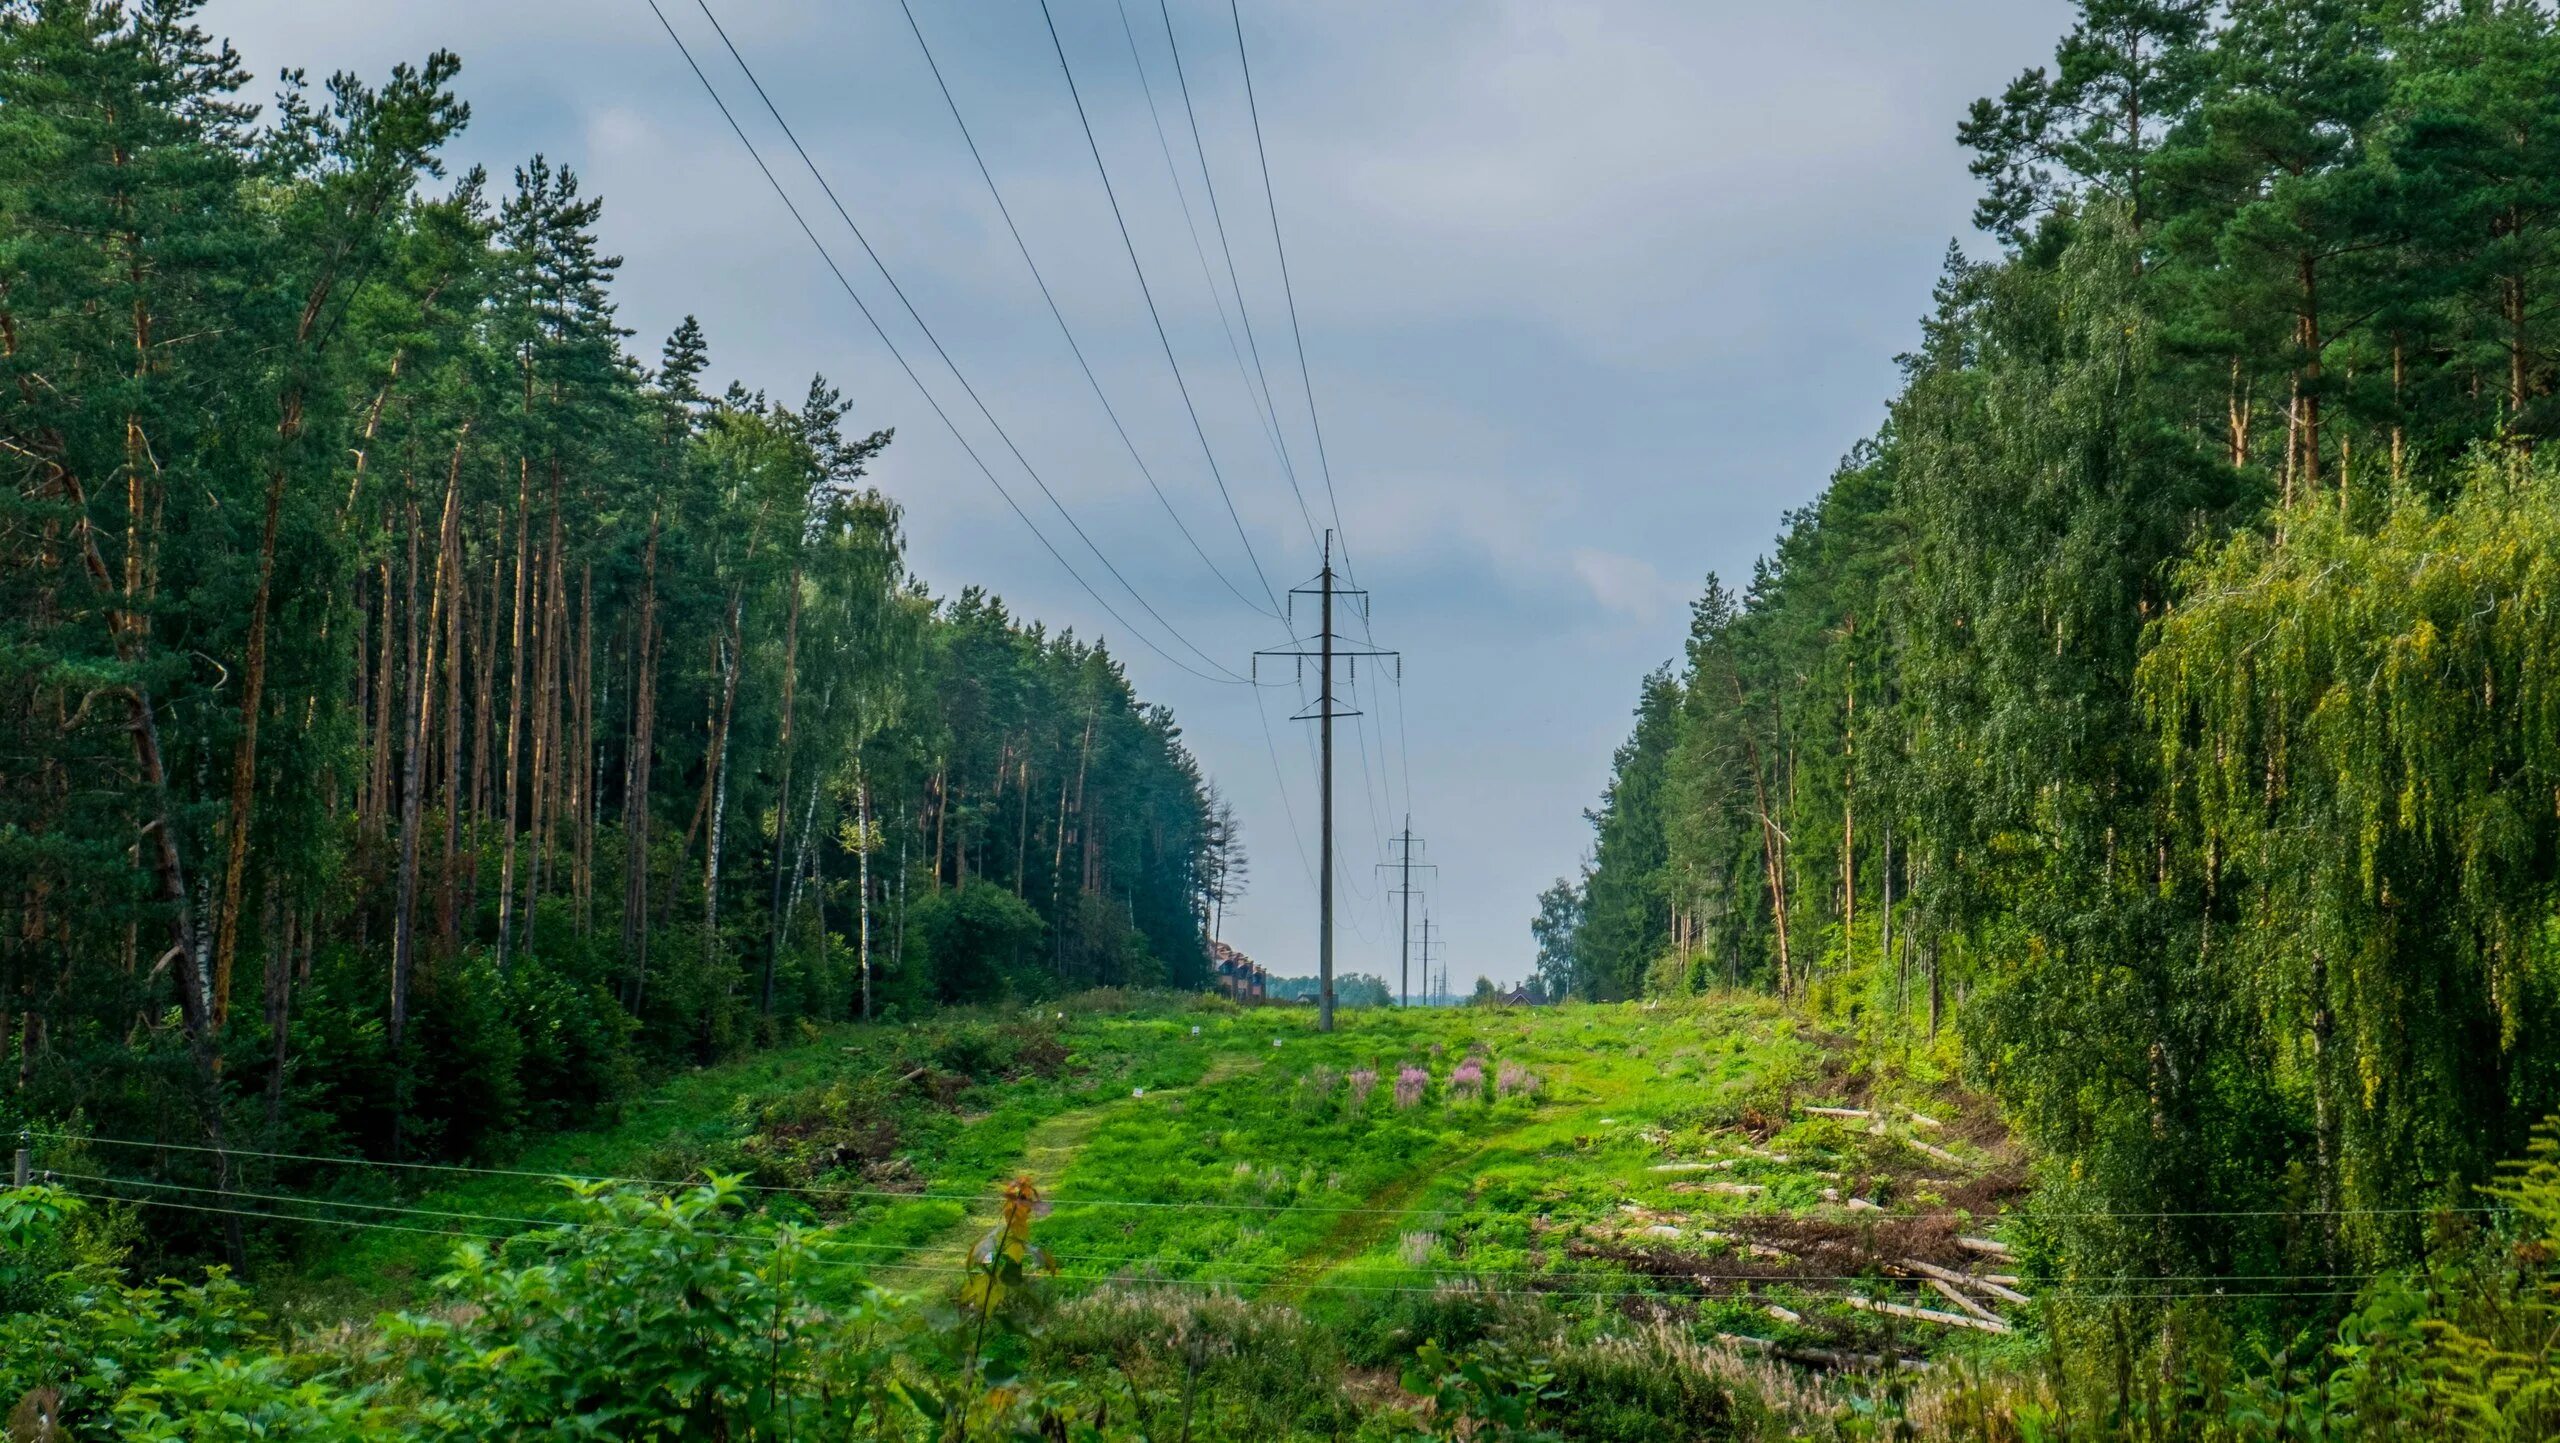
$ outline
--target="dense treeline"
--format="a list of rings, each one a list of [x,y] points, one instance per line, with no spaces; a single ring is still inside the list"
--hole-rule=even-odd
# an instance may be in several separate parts
[[[313,89],[291,73],[271,111],[243,104],[237,59],[193,23],[194,0],[24,0],[0,16],[0,728],[0,1050],[8,1120],[80,1117],[103,1133],[277,1151],[464,1155],[601,1104],[641,1067],[720,1054],[777,1025],[1102,984],[1202,984],[1209,897],[1238,875],[1232,830],[1164,709],[1141,703],[1104,647],[1021,621],[977,590],[937,603],[903,568],[897,506],[865,478],[891,437],[846,431],[849,403],[819,378],[798,401],[702,390],[707,343],[689,319],[650,367],[624,346],[593,200],[570,172],[536,157],[499,188],[478,171],[446,179],[436,155],[466,119],[453,56]]]
[[[2420,1256],[2432,1206],[2457,1206],[2559,1101],[2560,897],[2560,473],[2542,442],[2560,423],[2560,27],[2535,3],[2311,0],[2085,0],[2056,57],[1964,120],[1996,260],[1954,255],[1883,430],[1853,452],[1739,593],[1711,580],[1680,663],[1650,677],[1596,823],[1591,864],[1545,896],[1537,926],[1545,975],[1583,997],[1678,993],[1723,981],[1779,989],[1901,1046],[1944,1035],[2051,1161],[2039,1196],[2064,1270],[2085,1275],[2307,1277]]]

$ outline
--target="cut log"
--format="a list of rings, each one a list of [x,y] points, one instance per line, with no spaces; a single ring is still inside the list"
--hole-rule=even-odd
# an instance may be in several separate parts
[[[1898,1266],[1920,1276],[1963,1286],[1978,1286],[1980,1281],[1974,1276],[1927,1262],[1919,1259],[1906,1257],[1900,1260]]]
[[[1916,1124],[1934,1131],[1943,1129],[1943,1125],[1940,1121],[1915,1111],[1908,1114],[1912,1121]]]
[[[1925,1370],[1934,1365],[1923,1359],[1880,1354],[1787,1346],[1766,1339],[1720,1332],[1715,1336],[1718,1343],[1729,1348],[1752,1351],[1798,1363],[1841,1370],[1872,1370],[1892,1367],[1904,1370]]]
[[[1900,1139],[1904,1144],[1929,1157],[1955,1167],[1963,1168],[1971,1166],[1957,1155],[1945,1149],[1906,1135]]]
[[[1899,1317],[1931,1322],[1946,1326],[1970,1329],[2005,1335],[2013,1333],[2014,1329],[2004,1322],[1987,1322],[1973,1316],[1874,1300],[1851,1294],[1843,1300],[1853,1308]]]
[[[1978,1290],[2009,1302],[2024,1305],[2031,1301],[2026,1295],[2015,1290],[2020,1280],[2009,1275],[1977,1275],[1958,1272],[1916,1259],[1904,1258],[1900,1266],[1925,1277],[1946,1284]]]
[[[2005,1324],[1997,1315],[1968,1296],[1961,1290],[1948,1282],[1935,1278],[1929,1278],[1930,1286],[1966,1312],[1984,1322]]]
[[[1774,1319],[1792,1325],[1801,1325],[1803,1321],[1801,1315],[1792,1310],[1777,1304],[1766,1304],[1763,1309],[1764,1313]]]
[[[1800,1110],[1810,1115],[1840,1118],[1863,1119],[1872,1119],[1876,1115],[1872,1110],[1862,1109],[1805,1105]]]
[[[2006,1260],[2014,1256],[2008,1245],[1993,1240],[1975,1237],[1959,1236],[1956,1240],[1959,1246],[1973,1252]]]
[[[1970,1279],[1969,1285],[2000,1299],[2016,1304],[2024,1305],[2031,1301],[2027,1295],[2015,1290],[2016,1277],[1977,1276]]]

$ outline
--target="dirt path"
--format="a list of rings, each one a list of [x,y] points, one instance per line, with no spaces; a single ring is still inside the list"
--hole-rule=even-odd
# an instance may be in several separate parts
[[[1020,1161],[1007,1176],[1028,1176],[1045,1196],[1051,1194],[1088,1139],[1106,1123],[1124,1111],[1152,1100],[1220,1083],[1262,1067],[1269,1059],[1251,1054],[1239,1053],[1219,1057],[1190,1088],[1159,1088],[1146,1099],[1122,1097],[1061,1113],[1038,1124],[1026,1135]],[[964,1262],[971,1247],[993,1226],[994,1200],[991,1196],[984,1204],[972,1204],[970,1212],[935,1239],[920,1246],[911,1258],[920,1267],[955,1270]]]
[[[1292,1259],[1267,1280],[1258,1296],[1273,1301],[1292,1301],[1337,1268],[1365,1252],[1408,1220],[1408,1202],[1432,1182],[1473,1164],[1502,1146],[1512,1135],[1543,1119],[1532,1116],[1476,1141],[1475,1145],[1440,1162],[1414,1168],[1369,1196],[1358,1211],[1341,1214],[1314,1247]]]

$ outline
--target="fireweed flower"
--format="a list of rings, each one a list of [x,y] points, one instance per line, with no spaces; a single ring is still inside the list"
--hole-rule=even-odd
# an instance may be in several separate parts
[[[1429,1082],[1429,1074],[1418,1066],[1406,1064],[1400,1070],[1397,1076],[1394,1093],[1395,1105],[1398,1110],[1409,1109],[1419,1103]]]

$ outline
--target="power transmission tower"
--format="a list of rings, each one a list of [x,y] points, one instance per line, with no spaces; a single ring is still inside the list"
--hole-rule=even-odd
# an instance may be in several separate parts
[[[1426,979],[1426,1006],[1447,1006],[1450,999],[1445,963],[1434,982],[1431,967],[1435,948],[1441,944],[1438,939],[1439,931],[1426,912],[1421,924],[1421,943]]]
[[[1294,603],[1301,594],[1320,598],[1319,624],[1311,650],[1303,640],[1290,647],[1257,650],[1253,680],[1258,683],[1258,661],[1265,657],[1295,657],[1301,678],[1307,658],[1319,661],[1318,694],[1314,708],[1292,715],[1292,720],[1315,720],[1320,728],[1320,948],[1319,1031],[1333,1031],[1335,1010],[1334,967],[1335,864],[1333,787],[1335,719],[1360,716],[1359,711],[1335,706],[1334,665],[1337,657],[1348,661],[1354,681],[1360,657],[1395,657],[1400,681],[1400,654],[1391,650],[1348,643],[1334,631],[1335,598],[1348,596],[1367,616],[1366,591],[1339,586],[1332,562],[1333,532],[1326,530],[1323,541],[1323,564],[1314,586],[1291,588],[1289,606],[1294,640]]]
[[[1418,849],[1426,845],[1413,835],[1409,813],[1401,831],[1387,840],[1396,853],[1395,860],[1375,864],[1378,871],[1395,875],[1399,885],[1388,889],[1388,895],[1399,897],[1402,905],[1399,1006],[1409,1007],[1413,899],[1422,893],[1413,885],[1413,873],[1417,871],[1436,872],[1436,865],[1418,861]]]

